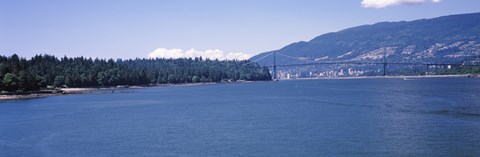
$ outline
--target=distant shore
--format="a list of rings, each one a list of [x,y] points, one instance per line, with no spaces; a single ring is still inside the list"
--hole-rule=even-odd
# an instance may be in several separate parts
[[[304,78],[285,79],[283,80],[312,80],[331,79],[365,79],[380,78],[378,79],[385,78],[389,78],[408,79],[431,78],[479,78],[478,76],[474,76],[466,74],[462,75],[425,75],[407,76],[367,76],[349,77],[322,77]]]
[[[109,87],[87,88],[58,88],[57,90],[62,92],[30,92],[19,94],[12,94],[0,95],[0,100],[10,100],[27,99],[40,98],[54,96],[61,96],[79,94],[111,94],[118,93],[118,89],[126,89],[145,88],[156,87],[179,86],[189,86],[210,85],[226,83],[238,83],[255,82],[253,81],[239,81],[237,82],[225,82],[195,83],[173,84],[158,84],[154,85],[134,86],[119,86]],[[327,79],[325,80],[332,79],[367,79],[380,78],[378,79],[387,78],[410,79],[429,78],[466,78],[470,77],[475,78],[479,78],[478,76],[464,75],[419,75],[417,76],[370,76],[348,77],[326,77],[306,78],[284,79],[282,80],[318,80]]]

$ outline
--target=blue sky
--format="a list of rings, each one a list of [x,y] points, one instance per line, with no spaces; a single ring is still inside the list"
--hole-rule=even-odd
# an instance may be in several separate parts
[[[453,14],[480,12],[480,0],[443,0],[435,3],[430,0],[392,0],[399,2],[391,5],[380,4],[375,7],[362,5],[362,0],[209,0],[121,0],[117,1],[105,0],[87,0],[77,1],[55,0],[0,0],[0,55],[9,55],[16,53],[25,57],[30,57],[36,54],[52,54],[58,56],[81,56],[105,58],[142,58],[161,53],[200,55],[204,54],[223,55],[234,52],[232,56],[252,55],[267,51],[278,49],[293,42],[302,41],[307,41],[321,34],[337,31],[354,26],[377,23],[383,21],[406,21],[424,18],[430,18]],[[386,0],[363,0],[377,3]]]

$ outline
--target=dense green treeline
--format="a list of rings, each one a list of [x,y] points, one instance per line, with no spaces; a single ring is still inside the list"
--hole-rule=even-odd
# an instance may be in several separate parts
[[[443,71],[437,73],[437,74],[442,75],[451,75],[466,74],[470,74],[474,76],[478,76],[480,73],[480,67],[478,66],[465,66],[467,67],[456,68]]]
[[[247,64],[249,61],[225,61],[211,60],[199,58],[191,59],[147,59],[123,60],[119,59],[115,60],[111,59],[107,60],[81,57],[70,58],[64,57],[60,59],[50,55],[37,55],[29,60],[20,57],[15,54],[9,57],[5,56],[0,56],[0,91],[30,91],[42,89],[48,86],[58,87],[62,86],[75,87],[88,87],[105,86],[128,85],[167,84],[168,83],[189,83],[212,82],[247,80],[247,81],[270,80],[271,78],[268,68],[262,67],[256,64]]]

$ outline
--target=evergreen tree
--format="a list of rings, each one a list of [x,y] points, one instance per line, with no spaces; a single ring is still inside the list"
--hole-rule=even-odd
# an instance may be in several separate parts
[[[198,58],[191,59],[146,59],[112,60],[96,59],[80,57],[70,58],[65,56],[60,59],[50,55],[37,55],[28,60],[20,57],[15,54],[9,57],[5,56],[0,56],[0,90],[13,91],[21,90],[27,91],[43,89],[49,86],[53,86],[60,87],[65,85],[69,87],[88,87],[105,86],[128,85],[139,85],[173,83],[181,83],[214,82],[244,80],[250,81],[263,80],[270,80],[271,77],[268,68],[259,66],[258,64],[252,64],[247,61],[223,61]]]

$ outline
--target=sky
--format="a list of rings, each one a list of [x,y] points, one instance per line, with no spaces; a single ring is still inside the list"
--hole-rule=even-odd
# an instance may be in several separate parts
[[[386,21],[408,21],[425,18],[432,18],[447,15],[480,12],[480,0],[474,0],[115,0],[85,0],[77,1],[55,0],[0,0],[0,55],[11,55],[15,53],[20,56],[29,58],[37,54],[50,54],[59,57],[67,56],[72,57],[81,56],[97,58],[142,58],[157,57],[166,58],[195,57],[202,56],[207,58],[230,59],[246,59],[258,53],[279,49],[291,43],[301,41],[308,41],[321,34],[339,31],[346,28]]]

